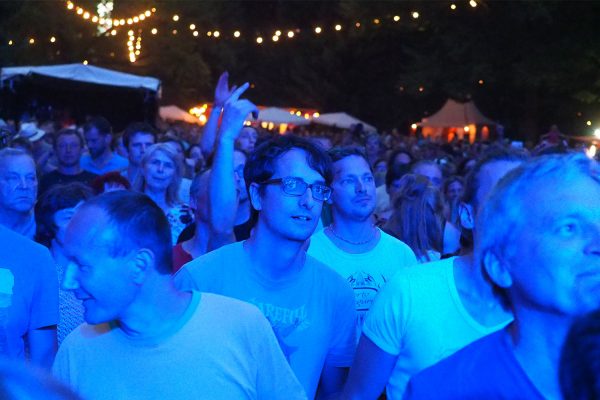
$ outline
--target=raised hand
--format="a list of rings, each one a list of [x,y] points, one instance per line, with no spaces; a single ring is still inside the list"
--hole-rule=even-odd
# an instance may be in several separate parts
[[[250,84],[246,82],[245,84],[233,91],[233,92],[225,103],[221,126],[221,137],[224,138],[236,139],[239,135],[243,127],[245,121],[249,114],[252,114],[254,118],[257,118],[259,110],[253,103],[246,99],[239,99],[240,96],[246,91]]]
[[[214,107],[219,107],[219,108],[223,107],[225,103],[236,89],[238,87],[235,85],[230,88],[228,82],[229,75],[227,70],[220,75],[217,85],[215,89],[214,103]]]

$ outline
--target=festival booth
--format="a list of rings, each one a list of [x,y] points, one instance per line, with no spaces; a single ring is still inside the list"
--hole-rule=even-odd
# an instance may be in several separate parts
[[[316,124],[325,125],[331,127],[344,129],[348,129],[361,123],[364,131],[376,131],[376,128],[371,125],[364,122],[346,113],[342,112],[337,112],[335,113],[330,113],[322,114],[317,117],[313,117],[311,121]]]
[[[423,137],[447,142],[451,141],[456,137],[461,140],[467,138],[471,144],[477,139],[488,140],[490,137],[490,130],[496,126],[495,122],[484,116],[472,101],[461,103],[451,99],[448,99],[442,108],[437,112],[429,117],[421,119],[421,122],[413,125],[414,131],[417,127],[421,127]]]
[[[258,117],[255,121],[259,122],[262,128],[272,130],[277,127],[278,132],[282,134],[287,130],[289,126],[296,126],[307,125],[311,122],[309,119],[295,114],[284,109],[273,107],[269,107],[267,108],[260,108]]]
[[[148,121],[153,122],[158,108],[157,103],[160,93],[161,82],[156,78],[140,76],[83,64],[69,64],[65,65],[9,67],[0,70],[0,82],[2,86],[1,104],[4,113],[16,119],[25,112],[33,112],[41,108],[58,110],[81,123],[87,115],[103,115],[110,120],[115,130],[121,130],[130,121]]]

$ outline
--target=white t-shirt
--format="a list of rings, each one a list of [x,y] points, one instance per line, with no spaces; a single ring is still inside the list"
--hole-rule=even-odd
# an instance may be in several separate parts
[[[345,252],[339,248],[328,238],[323,229],[315,233],[311,238],[308,254],[312,256],[335,271],[348,281],[353,289],[355,297],[355,303],[358,316],[358,328],[360,332],[365,316],[378,292],[399,270],[417,263],[414,252],[405,243],[380,230],[380,239],[376,246],[368,252],[358,254]]]
[[[158,337],[141,339],[129,336],[117,326],[108,324],[92,325],[83,324],[67,337],[58,352],[52,371],[57,378],[70,386],[87,400],[121,399],[126,400],[171,399],[307,399],[303,389],[293,374],[282,353],[268,322],[254,306],[232,299],[206,293],[193,292],[192,300],[185,314],[170,333]]]
[[[410,377],[478,339],[501,329],[508,324],[510,320],[493,327],[483,326],[472,317],[461,302],[454,278],[454,257],[426,264],[422,264],[405,272],[398,274],[389,282],[376,299],[364,323],[363,334],[382,350],[398,357],[386,389],[388,400],[401,399]]]

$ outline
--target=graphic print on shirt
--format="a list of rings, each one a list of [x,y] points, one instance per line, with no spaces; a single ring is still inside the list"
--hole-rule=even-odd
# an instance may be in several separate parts
[[[289,337],[292,333],[301,332],[309,328],[310,324],[307,318],[307,313],[304,305],[300,307],[293,309],[286,308],[271,304],[257,301],[253,298],[250,302],[258,307],[270,323],[281,348],[288,362],[290,361],[290,357],[299,347],[289,344]]]
[[[11,270],[2,268],[0,268],[0,354],[8,354],[7,323],[8,325],[8,311],[12,303],[14,280],[14,276]]]
[[[358,327],[362,327],[365,316],[367,312],[370,308],[379,290],[387,281],[385,277],[382,274],[379,279],[376,279],[371,275],[363,271],[356,271],[348,276],[347,280],[354,291],[355,299],[355,304],[357,312],[358,322]]]

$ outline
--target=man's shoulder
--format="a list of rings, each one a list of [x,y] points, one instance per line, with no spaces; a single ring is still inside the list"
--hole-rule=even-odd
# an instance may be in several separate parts
[[[237,257],[242,250],[243,252],[243,242],[235,242],[223,246],[217,249],[204,254],[184,265],[183,270],[184,268],[191,273],[201,269],[211,268],[216,266],[219,267],[224,266],[221,262],[232,259]]]
[[[454,257],[451,258],[439,260],[424,264],[416,264],[403,269],[394,275],[388,284],[389,286],[404,285],[407,281],[416,286],[420,286],[424,284],[427,286],[447,280],[449,274],[453,267]]]
[[[326,286],[332,288],[334,292],[347,292],[352,293],[352,289],[346,279],[337,272],[328,266],[309,254],[306,257],[305,267],[310,269],[322,286]],[[320,289],[314,288],[320,290]]]
[[[22,254],[26,254],[22,261],[29,264],[34,264],[41,261],[41,260],[51,262],[52,260],[49,250],[42,245],[2,225],[0,225],[0,254],[4,260],[8,256],[14,256]]]

